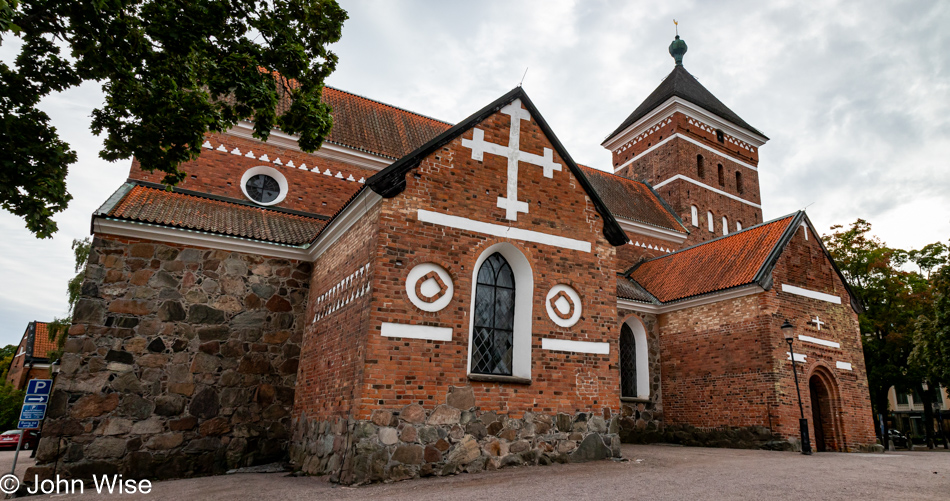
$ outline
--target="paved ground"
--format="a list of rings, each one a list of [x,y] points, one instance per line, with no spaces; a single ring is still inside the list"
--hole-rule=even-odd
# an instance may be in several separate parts
[[[87,489],[84,495],[56,497],[60,499],[141,499],[218,500],[235,501],[241,499],[391,499],[395,500],[516,499],[520,501],[532,499],[648,499],[652,500],[715,499],[875,500],[880,499],[950,500],[950,452],[902,451],[883,454],[849,454],[823,453],[807,457],[797,453],[676,447],[659,445],[647,446],[623,445],[626,462],[606,462],[512,469],[469,475],[424,479],[355,488],[334,486],[321,477],[288,477],[284,474],[244,474],[154,483],[152,494],[131,496],[95,495]],[[0,452],[0,471],[9,469],[13,453]]]

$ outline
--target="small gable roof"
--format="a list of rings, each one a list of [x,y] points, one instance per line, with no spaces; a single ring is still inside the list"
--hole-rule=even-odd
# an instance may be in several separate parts
[[[614,216],[686,234],[690,233],[680,219],[655,191],[648,184],[585,166],[579,165],[591,183]]]
[[[603,233],[607,241],[615,246],[627,243],[628,239],[611,212],[591,183],[566,150],[528,96],[522,87],[516,87],[483,108],[374,175],[366,181],[366,185],[381,196],[388,198],[395,197],[405,189],[406,183],[405,176],[408,172],[417,167],[422,160],[431,153],[459,136],[516,99],[520,100],[592,201],[604,222]]]
[[[803,213],[796,213],[663,256],[644,262],[628,275],[663,303],[669,302],[758,282],[771,255],[778,259],[776,249],[787,240],[786,236],[795,232]]]
[[[771,287],[771,273],[787,244],[802,224],[806,224],[814,235],[818,235],[804,211],[799,211],[740,231],[644,262],[625,275],[663,304],[747,285],[757,284],[766,289]],[[818,243],[842,281],[851,299],[851,306],[857,312],[863,311],[863,307],[850,289],[846,279],[819,238]]]
[[[639,120],[671,98],[675,96],[690,102],[723,119],[767,139],[767,137],[742,119],[718,99],[702,85],[681,65],[676,65],[674,69],[648,97],[603,141],[605,143]]]

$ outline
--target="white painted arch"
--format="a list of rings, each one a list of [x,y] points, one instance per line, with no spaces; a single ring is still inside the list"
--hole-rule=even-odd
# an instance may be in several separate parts
[[[650,398],[649,346],[648,346],[645,326],[640,318],[635,315],[630,315],[624,322],[631,330],[633,334],[635,342],[635,351],[637,382],[636,380],[637,398],[644,399]]]
[[[485,260],[496,252],[500,253],[507,261],[513,272],[515,281],[515,311],[513,329],[512,377],[531,379],[532,312],[534,291],[533,274],[529,261],[519,249],[510,243],[506,242],[500,242],[489,247],[480,254],[473,267],[471,280],[472,286],[470,298],[470,320],[468,345],[469,351],[467,365],[467,372],[471,375],[472,361],[472,343],[474,335],[474,314],[478,272]]]

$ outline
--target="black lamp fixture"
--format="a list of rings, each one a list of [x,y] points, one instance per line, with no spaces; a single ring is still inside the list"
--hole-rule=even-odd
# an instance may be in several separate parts
[[[805,419],[799,384],[797,376],[797,370],[795,362],[795,354],[793,350],[793,343],[794,339],[793,332],[794,328],[787,318],[781,326],[785,339],[789,346],[789,352],[792,363],[793,374],[798,398],[798,402],[800,410],[800,429],[802,454],[811,456],[812,452],[809,435],[807,418]]]

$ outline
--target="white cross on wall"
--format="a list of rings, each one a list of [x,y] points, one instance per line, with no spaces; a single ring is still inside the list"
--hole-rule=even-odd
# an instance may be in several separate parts
[[[825,324],[825,322],[819,320],[821,319],[816,315],[815,319],[813,319],[810,323],[814,324],[817,328],[817,330],[821,331],[821,326]]]
[[[542,167],[544,177],[553,178],[553,171],[561,171],[561,164],[553,162],[553,150],[545,147],[542,156],[520,151],[520,120],[531,120],[529,112],[522,108],[520,98],[501,109],[501,113],[509,115],[511,119],[509,142],[507,147],[484,141],[484,130],[474,128],[472,140],[463,139],[462,145],[472,149],[472,158],[479,161],[483,160],[485,152],[507,157],[508,161],[507,178],[507,192],[505,197],[499,196],[497,200],[497,207],[505,209],[507,219],[516,221],[519,212],[528,213],[529,209],[528,203],[517,200],[518,183],[518,161],[524,162]]]

